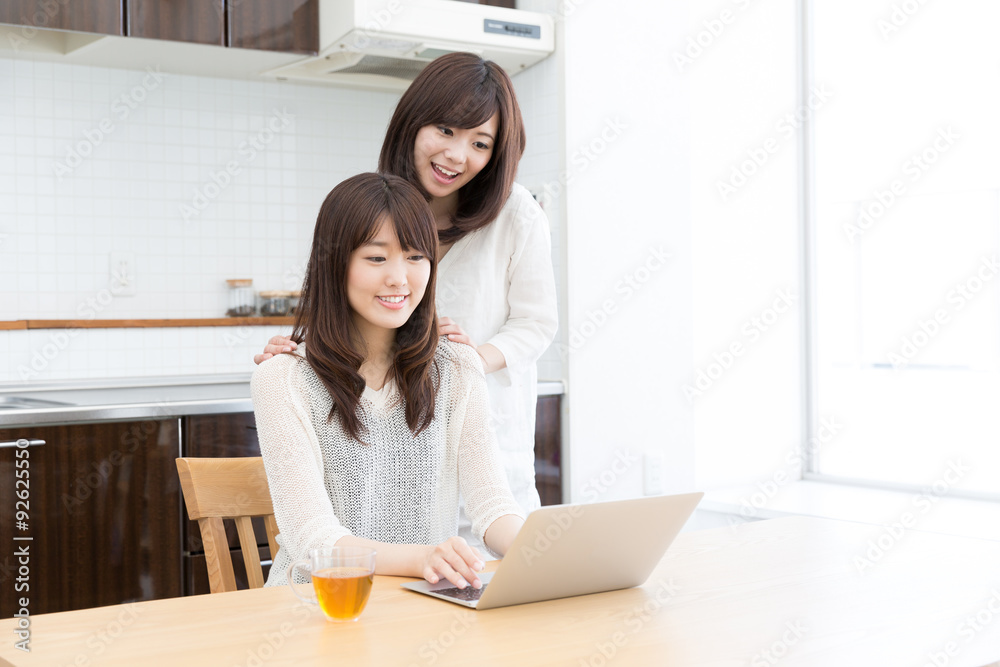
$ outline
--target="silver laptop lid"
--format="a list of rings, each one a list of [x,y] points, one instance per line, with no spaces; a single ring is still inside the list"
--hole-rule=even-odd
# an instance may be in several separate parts
[[[700,501],[702,492],[667,496],[658,496],[591,504],[546,506],[530,514],[475,607],[479,610],[620,589],[640,585],[647,579]]]

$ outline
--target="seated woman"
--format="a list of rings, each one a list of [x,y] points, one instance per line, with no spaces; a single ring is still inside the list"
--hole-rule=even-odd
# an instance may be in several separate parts
[[[493,551],[503,556],[524,520],[509,488],[489,423],[488,396],[481,361],[473,348],[438,337],[434,298],[437,234],[430,208],[416,188],[400,177],[363,173],[339,184],[327,197],[319,212],[293,336],[298,349],[263,362],[252,376],[252,391],[260,446],[273,501],[280,545],[266,585],[285,584],[287,566],[313,548],[329,546],[370,546],[377,550],[376,573],[422,577],[433,584],[444,578],[460,588],[482,586],[476,573],[483,568],[482,556],[458,536],[459,494],[463,495],[475,534]]]

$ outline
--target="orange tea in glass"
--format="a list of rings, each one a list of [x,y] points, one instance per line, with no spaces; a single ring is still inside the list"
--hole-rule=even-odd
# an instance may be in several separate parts
[[[327,617],[336,620],[356,620],[364,609],[371,590],[373,579],[373,571],[365,568],[349,567],[331,567],[312,572],[312,581],[320,607]]]
[[[310,557],[292,563],[288,570],[288,581],[294,593],[305,601],[318,604],[329,620],[353,622],[358,619],[366,606],[372,586],[375,566],[375,550],[364,547],[332,547],[309,550]],[[309,571],[312,583],[312,591],[303,591],[304,585],[294,583],[294,572],[298,567]]]

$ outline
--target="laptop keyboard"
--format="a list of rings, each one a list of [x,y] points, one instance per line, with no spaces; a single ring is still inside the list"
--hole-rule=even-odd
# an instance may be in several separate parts
[[[465,601],[475,601],[480,599],[488,584],[484,584],[481,589],[476,589],[472,586],[468,586],[464,589],[460,589],[456,587],[447,588],[433,591],[435,594],[442,595]]]

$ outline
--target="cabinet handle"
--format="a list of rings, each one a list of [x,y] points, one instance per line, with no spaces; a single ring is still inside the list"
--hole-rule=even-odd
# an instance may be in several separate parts
[[[35,446],[45,445],[47,443],[43,440],[37,439],[18,439],[20,440],[7,442],[0,442],[0,449],[5,448],[9,448]]]

